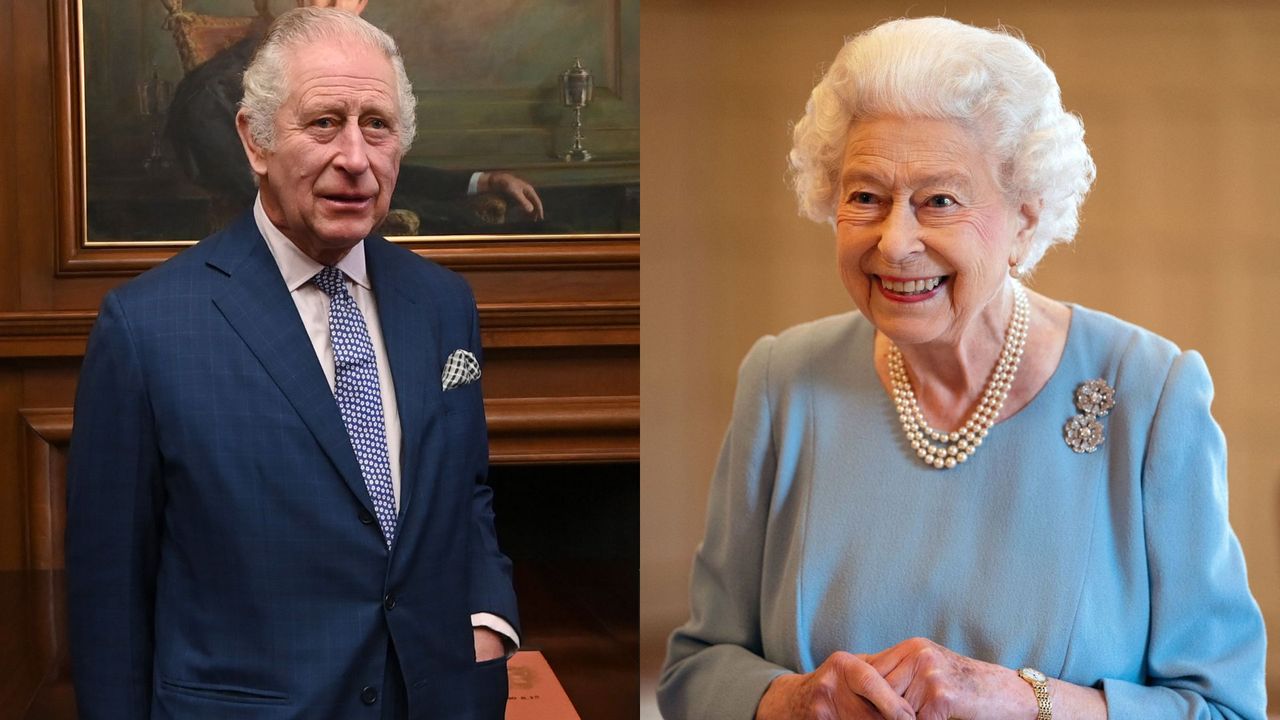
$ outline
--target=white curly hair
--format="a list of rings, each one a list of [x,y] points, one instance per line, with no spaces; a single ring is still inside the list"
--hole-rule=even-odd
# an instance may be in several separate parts
[[[402,155],[407,153],[416,135],[416,100],[395,40],[386,33],[352,13],[332,8],[312,7],[299,7],[283,13],[272,22],[243,75],[244,95],[240,104],[247,114],[249,131],[255,143],[268,150],[275,146],[275,119],[289,92],[287,67],[292,51],[302,45],[320,40],[336,40],[361,43],[384,54],[392,64],[397,83],[396,92],[399,137]]]
[[[839,191],[839,176],[850,126],[859,120],[884,116],[917,117],[957,121],[984,138],[998,163],[1000,184],[1010,200],[1019,204],[1040,200],[1043,204],[1035,232],[1019,263],[1020,270],[1029,272],[1053,244],[1073,241],[1079,226],[1079,209],[1093,182],[1097,170],[1085,144],[1081,119],[1063,109],[1060,88],[1052,71],[1025,41],[1002,27],[992,30],[973,27],[945,17],[889,20],[848,40],[811,94],[803,117],[795,124],[789,161],[791,178],[802,215],[819,222],[833,222]]]

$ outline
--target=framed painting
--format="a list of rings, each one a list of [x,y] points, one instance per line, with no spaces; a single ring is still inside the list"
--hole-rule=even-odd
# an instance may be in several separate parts
[[[397,38],[417,100],[418,136],[402,163],[391,215],[381,232],[413,242],[636,238],[639,224],[638,0],[470,0],[370,0],[362,15]],[[240,76],[271,17],[307,0],[126,0],[108,3],[55,0],[55,31],[66,36],[65,68],[55,68],[65,93],[59,111],[61,212],[60,271],[110,269],[100,262],[77,268],[98,249],[130,248],[134,260],[197,241],[249,207],[256,191],[233,128]],[[495,171],[509,172],[532,185],[542,201],[545,216],[534,218],[502,193],[476,192],[478,180]],[[582,93],[565,93],[566,73],[576,66],[586,70],[593,88],[588,102]],[[572,157],[576,113],[581,113],[581,143],[591,158]]]

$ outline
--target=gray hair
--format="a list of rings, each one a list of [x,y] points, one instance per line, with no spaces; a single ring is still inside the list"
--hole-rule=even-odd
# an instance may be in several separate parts
[[[1085,144],[1082,121],[1062,108],[1060,88],[1052,71],[1025,41],[1002,28],[988,31],[941,17],[889,20],[847,41],[809,97],[804,117],[795,124],[789,164],[801,214],[819,222],[833,222],[839,191],[839,174],[849,130],[855,121],[883,116],[916,117],[951,120],[977,131],[998,162],[1000,184],[1009,198],[1018,203],[1043,201],[1039,222],[1024,257],[1018,259],[1021,270],[1031,270],[1052,244],[1073,241],[1079,225],[1079,209],[1093,182],[1097,170]]]
[[[272,22],[243,75],[244,94],[240,104],[247,114],[250,134],[256,144],[270,150],[275,144],[275,119],[289,92],[287,65],[292,51],[306,44],[321,40],[336,40],[360,42],[383,53],[392,64],[396,79],[397,124],[402,155],[408,151],[416,134],[416,100],[395,40],[386,33],[354,14],[333,8],[301,7],[284,12]]]

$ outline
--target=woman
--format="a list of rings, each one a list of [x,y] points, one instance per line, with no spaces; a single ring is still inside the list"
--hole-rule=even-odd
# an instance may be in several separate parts
[[[1106,718],[1264,717],[1264,635],[1238,543],[1226,520],[1225,440],[1209,412],[1212,386],[1201,356],[1115,318],[1027,291],[1019,282],[1053,243],[1071,241],[1094,173],[1079,120],[1063,110],[1055,77],[1034,52],[1017,38],[937,18],[887,22],[848,42],[811,96],[790,157],[800,208],[811,218],[835,223],[840,275],[859,312],[812,322],[758,341],[741,366],[734,415],[711,489],[707,534],[693,565],[691,619],[673,634],[659,690],[659,704],[668,718]]]

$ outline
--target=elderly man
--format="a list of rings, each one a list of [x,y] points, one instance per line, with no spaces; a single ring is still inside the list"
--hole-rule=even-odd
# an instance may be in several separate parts
[[[499,718],[506,700],[505,656],[519,641],[509,562],[498,550],[486,484],[487,444],[479,377],[480,342],[474,300],[462,279],[370,233],[386,213],[402,157],[415,133],[413,96],[393,40],[353,14],[307,7],[278,17],[245,74],[245,98],[236,124],[260,191],[252,213],[105,297],[82,368],[68,472],[67,558],[73,668],[81,718]]]

